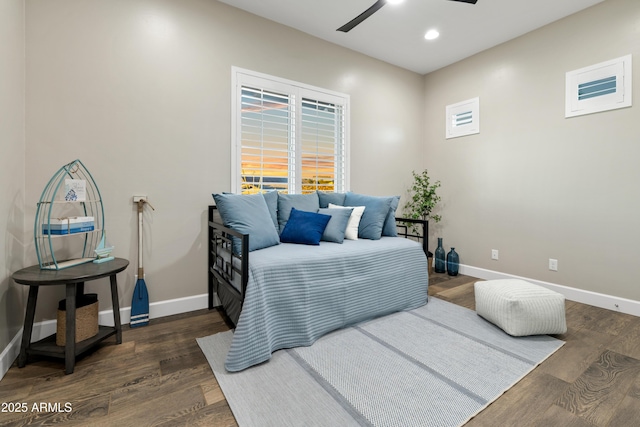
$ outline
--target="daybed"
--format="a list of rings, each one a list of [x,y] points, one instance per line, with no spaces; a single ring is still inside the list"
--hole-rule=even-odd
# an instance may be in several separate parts
[[[426,239],[421,244],[405,237],[412,236],[405,225],[397,232],[395,212],[399,198],[383,198],[353,194],[322,193],[307,195],[284,195],[275,192],[262,195],[214,195],[217,206],[209,206],[209,308],[214,308],[213,297],[216,293],[228,318],[236,326],[233,341],[224,366],[229,371],[238,371],[269,360],[274,350],[310,345],[326,333],[362,321],[394,312],[416,308],[427,302],[428,270]],[[418,220],[398,219],[404,223],[417,223],[422,229],[422,235],[427,236],[427,222]],[[354,211],[359,211],[360,219],[354,234]],[[310,227],[317,238],[307,241]],[[316,220],[324,222],[324,226],[310,226]]]

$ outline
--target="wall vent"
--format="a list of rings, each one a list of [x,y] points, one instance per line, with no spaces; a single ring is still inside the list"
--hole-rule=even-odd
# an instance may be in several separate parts
[[[566,72],[566,97],[565,118],[632,106],[632,93],[631,70],[632,56],[628,55],[623,57],[597,64],[577,70]]]
[[[480,133],[479,132],[480,121],[479,106],[479,98],[477,97],[472,99],[446,106],[446,139]]]

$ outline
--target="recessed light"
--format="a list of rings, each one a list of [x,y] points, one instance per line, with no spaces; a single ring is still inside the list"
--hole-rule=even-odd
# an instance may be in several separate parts
[[[424,37],[427,40],[433,40],[439,37],[440,33],[436,30],[434,29],[430,29],[432,30],[427,31]]]
[[[387,0],[386,2],[393,5],[399,4],[403,2],[405,0]]]

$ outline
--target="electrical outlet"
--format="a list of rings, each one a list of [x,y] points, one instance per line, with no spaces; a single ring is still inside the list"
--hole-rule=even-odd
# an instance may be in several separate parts
[[[492,249],[491,254],[491,259],[494,260],[498,260],[499,258],[499,251],[495,249]]]
[[[134,195],[133,197],[133,201],[134,203],[138,203],[140,201],[147,201],[147,196],[145,195]]]
[[[558,271],[558,260],[556,259],[549,259],[549,270],[554,271]]]

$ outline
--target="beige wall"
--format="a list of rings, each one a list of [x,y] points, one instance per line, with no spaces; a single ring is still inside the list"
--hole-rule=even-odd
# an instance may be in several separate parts
[[[114,255],[131,259],[132,267],[119,276],[120,305],[130,306],[136,263],[136,215],[132,200],[133,194],[146,194],[156,210],[145,213],[145,273],[152,303],[206,293],[206,206],[212,203],[211,192],[230,191],[230,142],[231,66],[237,66],[351,94],[351,190],[376,194],[401,194],[410,182],[410,170],[422,168],[424,156],[422,114],[424,101],[422,76],[355,53],[212,0],[150,1],[110,0],[26,0],[27,151],[26,178],[26,224],[34,220],[36,203],[45,184],[60,166],[78,157],[88,167],[100,188],[104,200],[108,238],[116,246]],[[101,310],[111,307],[106,282],[88,282],[87,291],[100,291]],[[53,303],[46,311],[39,307],[36,321],[54,317]],[[62,288],[44,291],[42,298],[62,299]],[[36,262],[32,244],[27,252],[27,263]]]
[[[436,235],[443,236],[446,248],[455,246],[463,264],[640,301],[638,250],[640,200],[637,185],[640,181],[640,135],[638,106],[568,119],[564,118],[566,72],[633,53],[634,104],[640,104],[640,4],[637,0],[608,0],[589,9],[426,76],[425,97],[426,164],[432,175],[442,181],[442,221]],[[481,134],[445,140],[445,105],[480,96]],[[558,272],[548,271],[548,258],[559,260]],[[491,249],[499,249],[500,260],[490,260]]]
[[[24,215],[25,134],[24,69],[25,44],[24,39],[24,4],[22,0],[3,0],[0,4],[0,145],[0,241],[2,245],[0,252],[0,354],[7,347],[22,325],[24,311],[25,289],[21,286],[14,284],[10,278],[11,274],[24,266],[24,242],[25,238]]]

